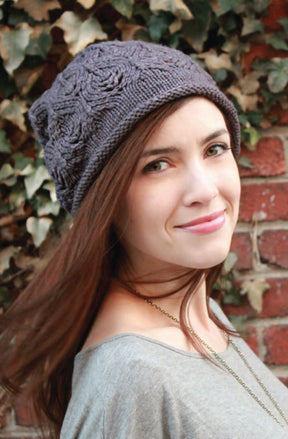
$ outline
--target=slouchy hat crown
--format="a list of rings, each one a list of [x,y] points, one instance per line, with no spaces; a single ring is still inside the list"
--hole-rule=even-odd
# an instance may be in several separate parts
[[[231,137],[233,152],[237,158],[240,147],[240,129],[237,113],[233,105],[219,89],[210,75],[188,56],[177,50],[156,44],[139,41],[112,41],[93,44],[82,50],[55,80],[51,87],[30,108],[29,115],[32,126],[40,143],[44,150],[45,163],[55,183],[58,200],[66,211],[74,213],[78,208],[86,193],[124,137],[131,131],[137,122],[154,110],[165,104],[178,98],[192,96],[201,96],[213,101],[224,114]]]

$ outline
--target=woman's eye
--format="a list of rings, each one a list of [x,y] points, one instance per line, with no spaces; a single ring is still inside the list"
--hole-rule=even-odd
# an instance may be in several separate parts
[[[205,155],[209,157],[214,156],[220,155],[225,151],[232,149],[230,148],[224,144],[214,144],[216,145],[211,145],[207,150]]]
[[[157,160],[145,166],[143,171],[144,173],[153,172],[157,172],[162,171],[168,168],[169,164],[168,165],[167,161],[161,160]]]

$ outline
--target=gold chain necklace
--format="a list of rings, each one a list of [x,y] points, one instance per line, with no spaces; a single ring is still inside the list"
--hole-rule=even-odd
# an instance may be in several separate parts
[[[258,397],[246,384],[237,374],[218,353],[196,334],[192,329],[188,327],[189,332],[212,354],[213,354],[216,360],[227,370],[248,393],[266,412],[277,423],[283,428],[285,428],[285,426]],[[279,413],[287,426],[288,426],[288,420],[284,413],[280,407],[266,387],[252,368],[244,355],[235,343],[229,338],[229,342],[235,351],[239,356],[265,393]],[[172,320],[179,325],[180,323],[179,319],[169,313],[153,302],[149,299],[145,298],[144,300],[150,305]],[[140,294],[135,291],[138,296]]]

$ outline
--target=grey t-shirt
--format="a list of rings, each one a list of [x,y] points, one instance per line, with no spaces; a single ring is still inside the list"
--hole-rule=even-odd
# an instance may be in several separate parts
[[[199,354],[186,352],[145,336],[129,333],[125,333],[110,338],[81,352],[76,356],[73,376],[72,395],[63,424],[60,439],[207,439],[288,439],[288,425],[283,428],[277,424],[238,382],[232,375],[203,358]],[[247,359],[249,363],[273,396],[288,418],[288,389],[270,372],[250,349],[242,339],[233,338]],[[230,344],[226,351],[220,354],[272,413],[280,420],[284,422],[272,403]],[[211,307],[215,314],[227,323],[226,317],[212,300]]]

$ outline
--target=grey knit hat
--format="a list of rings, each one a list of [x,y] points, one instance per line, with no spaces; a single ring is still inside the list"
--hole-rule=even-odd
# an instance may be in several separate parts
[[[225,115],[232,141],[234,155],[237,157],[240,147],[240,129],[237,113],[233,105],[219,89],[213,79],[196,63],[188,56],[177,50],[156,44],[137,41],[113,41],[94,44],[81,51],[62,73],[58,75],[51,88],[45,92],[32,106],[29,113],[32,126],[44,151],[45,163],[55,183],[58,200],[67,211],[74,213],[78,208],[86,193],[124,137],[130,132],[138,121],[167,102],[186,96],[203,96],[214,102]]]

